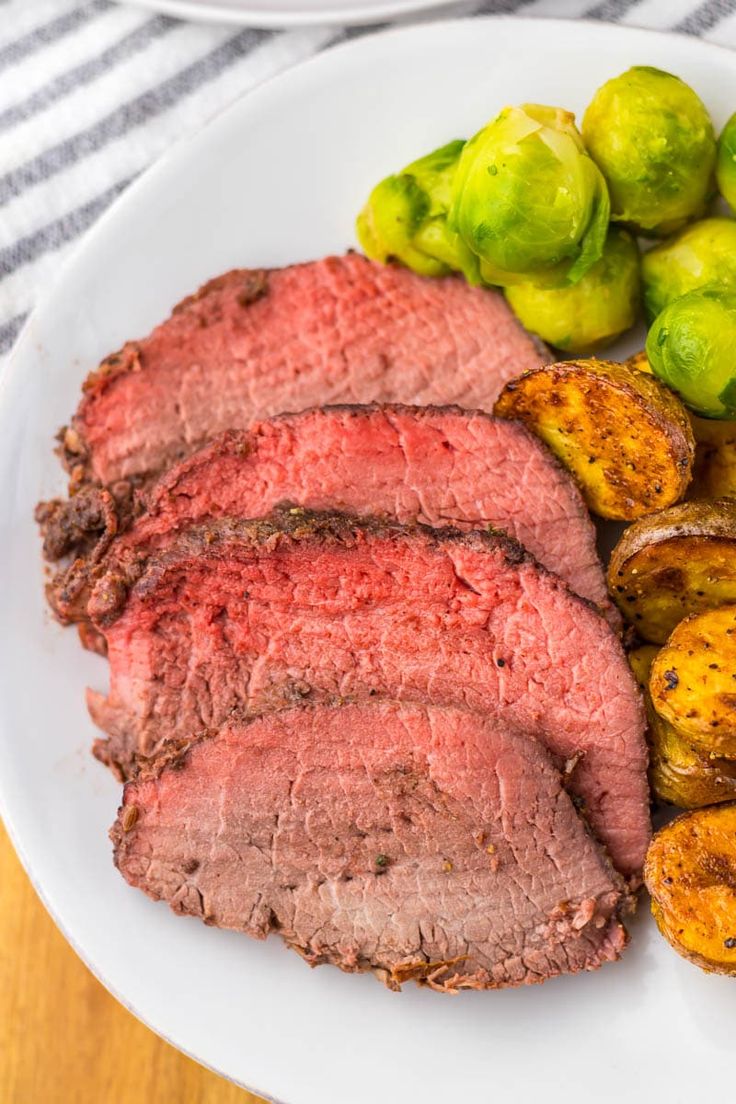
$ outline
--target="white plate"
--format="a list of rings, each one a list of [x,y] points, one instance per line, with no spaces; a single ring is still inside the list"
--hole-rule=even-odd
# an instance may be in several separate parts
[[[736,983],[702,974],[666,948],[644,915],[634,926],[633,946],[619,965],[520,991],[466,994],[454,999],[411,988],[396,996],[371,979],[326,968],[310,971],[274,937],[263,944],[179,918],[125,885],[113,869],[106,834],[118,804],[119,786],[86,753],[94,733],[83,703],[84,685],[105,686],[105,662],[80,650],[73,632],[55,627],[44,609],[39,544],[31,516],[35,501],[63,487],[51,450],[52,434],[74,408],[85,371],[128,337],[144,334],[179,299],[209,277],[237,265],[278,265],[344,249],[353,242],[353,218],[374,180],[449,138],[470,133],[506,102],[539,101],[581,109],[600,82],[637,62],[663,66],[681,75],[702,94],[720,125],[735,106],[736,55],[699,41],[595,24],[489,19],[424,26],[358,40],[311,61],[251,93],[147,173],[98,224],[27,325],[0,385],[0,536],[6,563],[0,600],[0,799],[13,838],[42,897],[70,941],[112,992],[153,1028],[199,1060],[250,1087],[290,1104],[446,1104],[449,1100],[562,1103],[572,1098],[690,1101],[731,1086]]]
[[[361,25],[396,18],[423,10],[452,7],[461,0],[128,0],[138,5],[153,9],[169,15],[185,19],[210,21],[252,26],[280,28],[317,24]]]

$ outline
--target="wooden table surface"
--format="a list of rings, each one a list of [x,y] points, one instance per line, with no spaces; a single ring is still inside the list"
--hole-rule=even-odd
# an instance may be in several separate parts
[[[85,967],[60,934],[34,892],[4,830],[0,824],[0,1103],[5,1104],[264,1104],[259,1099],[204,1069],[158,1038],[115,1001]]]

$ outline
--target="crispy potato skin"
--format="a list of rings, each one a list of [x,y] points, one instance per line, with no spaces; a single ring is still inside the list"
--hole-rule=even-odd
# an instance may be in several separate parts
[[[728,605],[689,617],[677,626],[653,662],[650,679],[650,692],[655,710],[695,747],[708,755],[736,758],[736,605]]]
[[[707,499],[728,496],[736,497],[736,422],[705,419],[690,415],[696,442],[696,452],[692,483],[688,492],[688,497],[694,499]]]
[[[637,521],[625,531],[612,553],[607,574],[609,590],[625,618],[633,624],[642,638],[655,643],[663,643],[678,623],[686,616],[725,604],[736,603],[736,500],[723,499],[709,502],[686,502]]]
[[[680,401],[653,377],[629,365],[593,359],[558,363],[533,370],[508,383],[494,406],[495,415],[521,421],[546,443],[577,479],[590,509],[599,516],[615,520],[632,520],[669,506],[683,497],[691,477],[695,446],[689,419]]]
[[[736,975],[736,802],[684,813],[656,833],[649,848],[644,870],[645,883],[652,897],[652,912],[663,935],[680,954],[706,971]]]
[[[666,721],[657,714],[652,703],[648,686],[651,667],[659,649],[652,645],[644,645],[628,653],[629,662],[644,696],[648,722],[648,738],[650,754],[649,779],[652,792],[658,800],[685,809],[692,809],[736,799],[736,762],[717,758],[711,758],[696,750]]]

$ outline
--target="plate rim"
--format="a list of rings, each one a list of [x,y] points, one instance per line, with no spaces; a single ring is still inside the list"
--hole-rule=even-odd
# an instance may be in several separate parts
[[[399,8],[390,0],[382,0],[376,5],[360,7],[349,13],[349,19],[341,18],[338,10],[320,11],[316,9],[310,12],[271,11],[259,5],[257,0],[246,0],[249,6],[240,10],[217,3],[201,7],[196,0],[127,0],[136,7],[154,11],[176,18],[197,22],[207,22],[235,26],[249,26],[266,29],[283,30],[314,26],[337,27],[366,26],[386,20],[412,16],[438,8],[456,6],[464,0],[409,0]]]
[[[338,42],[272,76],[239,95],[200,126],[180,137],[135,179],[81,238],[50,281],[45,286],[25,321],[0,373],[0,422],[13,414],[9,393],[21,368],[21,360],[27,355],[32,356],[33,334],[36,317],[49,305],[86,248],[128,204],[136,204],[140,193],[155,183],[156,177],[200,138],[201,134],[224,117],[239,110],[243,102],[257,101],[274,82],[284,82],[299,75],[302,70],[329,64],[332,55],[373,49],[385,38],[431,36],[470,24],[490,27],[501,24],[522,28],[529,25],[576,28],[582,26],[595,33],[617,34],[634,38],[687,41],[689,48],[707,54],[715,51],[729,56],[736,67],[736,51],[725,45],[682,33],[588,19],[486,14],[433,20],[425,23],[381,28],[360,37]],[[200,1065],[228,1081],[274,1104],[287,1104],[265,1090],[249,1084],[204,1059],[171,1036],[144,1015],[106,978],[104,970],[78,942],[61,919],[57,905],[49,897],[22,842],[12,810],[13,802],[8,781],[9,775],[0,756],[0,817],[19,860],[35,892],[57,928],[87,968],[117,1002],[161,1039]],[[0,700],[0,744],[7,738],[3,706]],[[140,6],[141,0],[128,0]]]

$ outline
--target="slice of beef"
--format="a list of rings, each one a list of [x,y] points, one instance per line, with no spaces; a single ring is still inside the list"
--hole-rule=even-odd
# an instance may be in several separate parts
[[[102,485],[159,472],[225,429],[248,427],[254,420],[286,411],[339,402],[450,403],[489,410],[507,379],[550,358],[522,328],[498,292],[470,287],[458,277],[430,281],[401,268],[378,265],[355,253],[272,271],[236,270],[215,279],[174,309],[173,315],[142,341],[128,343],[88,377],[80,405],[63,439],[67,463],[76,482],[86,479]]]
[[[110,669],[110,695],[89,694],[92,717],[111,737],[97,752],[127,771],[137,751],[147,755],[171,737],[186,737],[222,723],[241,710],[263,710],[314,695],[365,696],[369,694],[442,705],[463,705],[499,718],[539,738],[559,759],[569,761],[571,790],[585,805],[588,818],[619,869],[627,873],[639,870],[650,833],[642,702],[618,640],[601,616],[507,537],[446,529],[411,528],[335,515],[320,516],[299,511],[263,521],[220,520],[186,531],[147,561],[137,582],[111,572],[98,583],[89,606],[107,641]]]
[[[593,969],[618,957],[627,939],[618,915],[629,904],[623,884],[581,822],[551,760],[534,739],[468,711],[382,702],[296,708],[243,723],[230,723],[176,756],[165,756],[127,787],[112,835],[116,862],[126,881],[183,913],[263,939],[275,931],[312,965],[331,963],[349,972],[371,970],[393,990],[410,978],[442,992],[503,987],[544,981],[559,974]]]
[[[610,604],[595,544],[595,531],[581,495],[573,481],[541,443],[521,425],[453,407],[367,406],[324,407],[260,422],[247,431],[229,431],[176,466],[153,487],[147,499],[147,512],[137,519],[131,531],[115,541],[107,562],[149,555],[172,531],[197,521],[226,516],[261,517],[284,502],[312,509],[390,516],[404,523],[421,522],[432,526],[453,525],[462,528],[501,528],[520,541],[536,558],[618,622]],[[61,575],[54,589],[54,606],[65,621],[85,617],[89,585],[104,566],[96,552]]]

